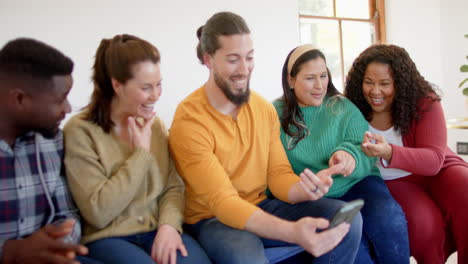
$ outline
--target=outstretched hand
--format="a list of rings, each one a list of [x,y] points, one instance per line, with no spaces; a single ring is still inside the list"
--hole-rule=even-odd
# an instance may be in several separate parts
[[[332,175],[337,173],[337,166],[332,166],[332,167],[322,170],[315,174],[307,168],[298,176],[302,179],[299,181],[299,185],[309,200],[316,200],[324,196],[329,190],[333,182]]]
[[[384,136],[378,134],[374,134],[368,131],[367,131],[364,136],[363,141],[361,147],[363,151],[367,156],[374,157],[378,157],[382,158],[388,162],[390,162],[392,157],[392,154],[393,150],[391,146],[386,140]]]
[[[341,174],[346,177],[350,175],[354,171],[356,164],[356,162],[354,158],[351,154],[347,152],[342,150],[335,151],[329,160],[329,164],[330,168],[335,166],[337,170],[335,174]]]

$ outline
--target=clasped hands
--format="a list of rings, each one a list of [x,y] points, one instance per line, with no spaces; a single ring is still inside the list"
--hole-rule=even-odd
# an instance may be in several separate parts
[[[2,263],[7,264],[12,264],[16,263],[29,264],[47,263],[74,264],[79,263],[75,259],[76,255],[85,255],[88,253],[88,249],[82,245],[63,242],[63,238],[68,235],[72,230],[76,220],[68,220],[59,225],[49,224],[38,230],[28,237],[23,239],[13,240],[7,240],[3,247],[3,256]]]

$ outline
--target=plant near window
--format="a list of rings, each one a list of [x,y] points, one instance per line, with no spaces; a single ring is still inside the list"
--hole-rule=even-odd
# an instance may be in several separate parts
[[[460,67],[460,72],[465,73],[467,73],[468,71],[468,64],[465,64]],[[459,88],[462,88],[467,81],[468,83],[468,78],[466,78],[459,84]],[[463,88],[462,93],[466,96],[468,96],[468,86],[467,86]],[[468,38],[468,34],[465,34],[464,37],[467,38]],[[468,56],[465,57],[468,59]]]

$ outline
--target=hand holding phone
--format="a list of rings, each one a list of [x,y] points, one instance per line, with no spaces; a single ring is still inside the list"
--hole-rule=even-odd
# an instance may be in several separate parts
[[[360,210],[364,205],[364,200],[360,199],[357,199],[346,203],[338,209],[334,216],[330,222],[330,224],[328,228],[332,228],[344,222],[351,224],[352,221],[355,216]]]
[[[70,233],[60,238],[63,242],[67,243],[72,244],[75,242],[73,241],[78,241],[79,239],[80,234],[77,234],[76,229],[75,231],[74,225],[76,224],[75,220],[64,219],[61,219],[54,221],[52,224],[56,226],[60,227],[65,223],[69,221],[73,221],[73,223],[71,226],[72,229]]]

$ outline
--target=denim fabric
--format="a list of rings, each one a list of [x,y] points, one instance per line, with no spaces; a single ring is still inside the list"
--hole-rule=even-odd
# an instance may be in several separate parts
[[[349,201],[360,198],[364,200],[365,204],[361,211],[363,222],[363,231],[361,243],[358,252],[355,263],[360,264],[376,263],[381,264],[391,264],[389,263],[402,264],[409,263],[409,247],[407,225],[406,219],[402,209],[399,205],[393,198],[384,182],[380,177],[374,176],[368,176],[354,186],[343,196],[339,199]]]
[[[243,230],[234,229],[223,224],[215,218],[200,221],[193,225],[188,225],[188,228],[205,249],[207,253],[215,263],[230,264],[262,264],[270,262],[265,255],[265,248],[286,246],[293,245],[285,242],[261,238],[250,232]],[[294,221],[306,216],[317,217],[331,218],[339,207],[344,202],[325,198],[317,201],[306,202],[293,205],[281,201],[276,199],[267,199],[261,202],[258,206],[268,213],[275,215],[283,219]],[[353,263],[355,257],[357,253],[362,232],[362,220],[359,213],[352,224],[349,232],[340,244],[334,249],[328,253],[316,259],[309,257],[296,258],[295,263]],[[304,262],[299,262],[299,259],[304,259]]]
[[[131,264],[135,263],[142,264],[155,264],[150,255],[152,246],[156,233],[156,231],[121,237],[114,237],[97,240],[86,245],[89,250],[89,257],[106,263],[121,264]],[[187,234],[183,234],[182,237],[183,242],[188,252],[188,257],[183,257],[178,250],[177,259],[177,263],[182,264],[190,263],[205,264],[211,263],[206,254],[196,241]]]
[[[104,264],[103,262],[96,260],[90,258],[86,256],[78,256],[74,259],[80,262],[80,264]]]

